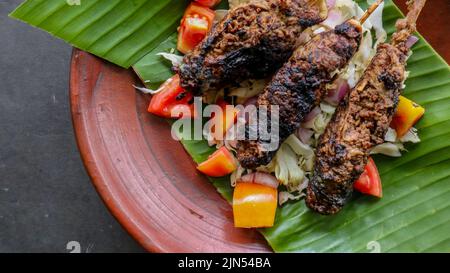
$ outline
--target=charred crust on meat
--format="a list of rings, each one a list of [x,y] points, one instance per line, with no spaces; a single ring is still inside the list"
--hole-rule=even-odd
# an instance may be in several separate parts
[[[398,78],[400,77],[397,75],[392,75],[391,73],[387,72],[382,72],[378,77],[379,80],[384,83],[385,88],[389,90],[395,90],[400,89],[402,83],[401,83]]]
[[[332,31],[328,31],[315,36],[313,39],[303,46],[297,49],[291,57],[275,75],[258,98],[258,105],[278,105],[280,110],[279,114],[280,126],[279,130],[280,144],[297,129],[307,114],[311,111],[313,107],[319,104],[326,92],[325,85],[333,80],[333,72],[344,67],[357,50],[359,46],[360,37],[351,38],[352,35],[346,35]],[[238,144],[237,155],[238,159],[243,167],[252,169],[270,162],[275,153],[271,153],[263,152],[258,149],[261,140],[247,140],[243,146]],[[337,152],[340,153],[345,153],[344,147]],[[346,32],[350,31],[351,27],[347,27]],[[247,151],[248,147],[253,148]]]
[[[336,34],[344,35],[348,37],[349,38],[354,39],[359,43],[361,39],[361,32],[360,27],[354,25],[347,21],[341,24],[336,26],[335,31]]]
[[[184,57],[183,63],[179,68],[175,68],[180,76],[181,86],[198,94],[211,88],[220,88],[226,85],[235,83],[247,78],[260,78],[267,77],[278,69],[289,57],[295,48],[296,42],[303,28],[319,22],[325,19],[318,6],[307,0],[262,0],[237,7],[229,12],[222,21],[216,24],[204,40],[191,52]]]

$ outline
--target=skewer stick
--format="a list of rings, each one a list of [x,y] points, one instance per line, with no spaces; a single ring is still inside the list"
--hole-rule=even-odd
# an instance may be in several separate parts
[[[407,2],[408,8],[408,13],[406,17],[407,23],[415,26],[415,24],[424,6],[425,6],[426,0],[410,0]]]
[[[359,20],[361,25],[364,24],[364,23],[370,16],[378,7],[383,1],[384,0],[378,0],[370,6],[365,12]]]
[[[427,0],[410,0],[407,2],[408,8],[408,12],[406,18],[398,20],[396,24],[397,31],[392,35],[391,40],[391,45],[397,46],[402,43],[407,41],[407,40],[412,34],[412,33],[416,31],[416,22]]]

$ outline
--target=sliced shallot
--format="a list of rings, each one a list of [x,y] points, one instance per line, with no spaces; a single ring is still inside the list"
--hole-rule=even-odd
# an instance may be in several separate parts
[[[301,127],[299,128],[298,128],[296,132],[296,136],[305,144],[308,144],[310,140],[314,134],[314,132],[312,130]]]
[[[329,91],[325,99],[324,100],[328,103],[336,107],[339,103],[346,95],[350,89],[348,82],[345,80],[339,80],[336,82],[337,88]]]
[[[336,0],[326,0],[327,6],[329,9],[333,8],[335,6]]]
[[[254,173],[247,174],[243,176],[239,179],[239,182],[254,183],[260,184],[263,185],[274,188],[278,188],[279,183],[277,179],[274,176],[267,173],[261,172],[252,172]]]
[[[314,107],[310,113],[304,118],[304,122],[307,122],[312,120],[318,115],[322,112],[321,111],[320,107],[316,106],[318,107]]]
[[[419,38],[413,35],[411,36],[407,39],[406,44],[405,42],[406,47],[410,48],[415,44],[418,42]]]

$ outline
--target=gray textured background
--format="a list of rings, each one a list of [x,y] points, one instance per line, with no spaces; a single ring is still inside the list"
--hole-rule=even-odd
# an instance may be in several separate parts
[[[22,0],[0,0],[0,252],[68,252],[65,247],[69,241],[80,241],[82,252],[142,252],[142,248],[129,236],[108,211],[93,187],[82,164],[75,142],[70,114],[68,94],[69,64],[72,47],[52,37],[48,34],[7,17],[8,13],[14,9]]]

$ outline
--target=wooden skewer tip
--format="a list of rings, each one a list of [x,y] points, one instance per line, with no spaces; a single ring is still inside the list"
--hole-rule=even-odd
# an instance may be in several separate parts
[[[364,24],[364,23],[370,16],[378,7],[384,0],[378,0],[370,6],[362,16],[359,21],[361,23],[359,24]]]

